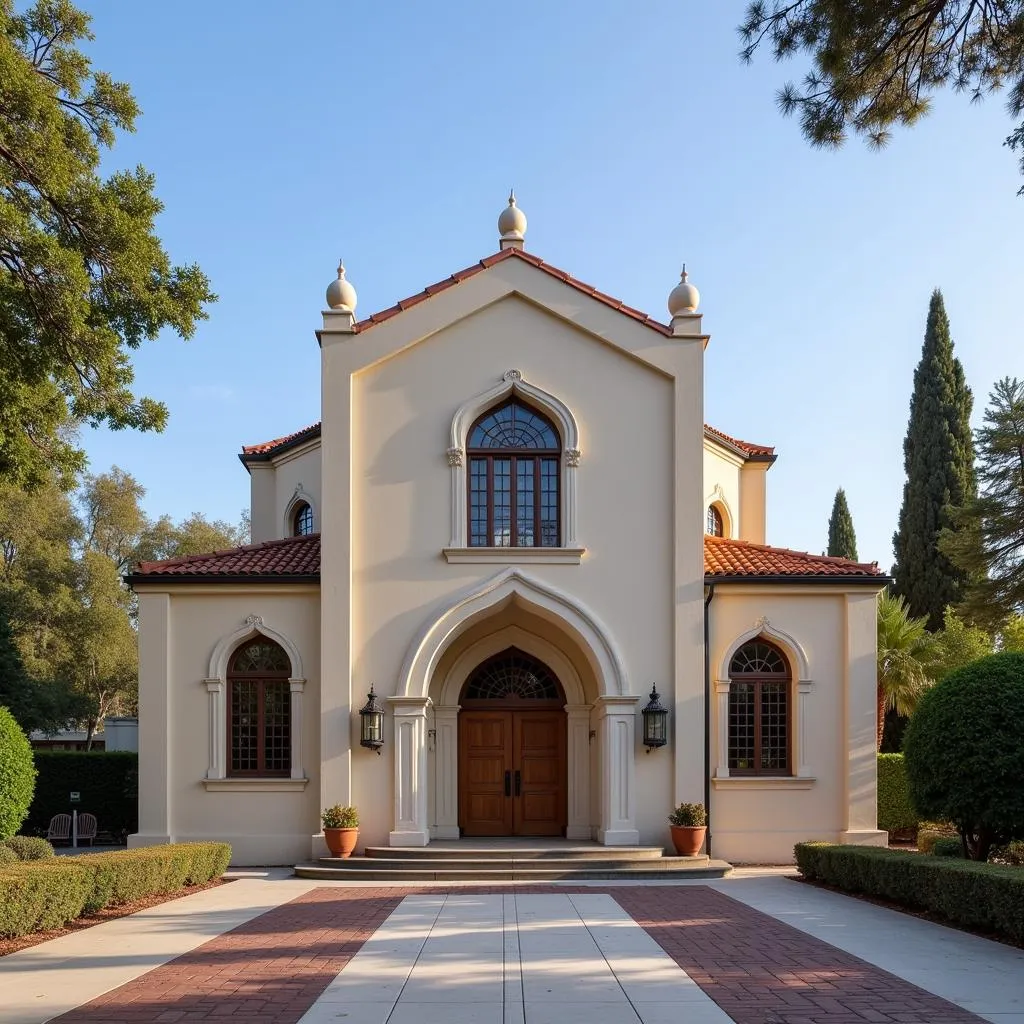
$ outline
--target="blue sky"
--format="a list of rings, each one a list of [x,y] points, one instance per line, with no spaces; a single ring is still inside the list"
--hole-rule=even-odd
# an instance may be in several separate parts
[[[93,19],[95,65],[130,83],[143,111],[134,135],[121,138],[105,167],[146,165],[166,207],[157,227],[174,261],[200,263],[221,299],[188,344],[169,334],[138,352],[137,389],[167,402],[172,417],[164,434],[84,433],[93,473],[118,464],[145,484],[147,511],[181,518],[194,511],[234,521],[248,501],[248,475],[234,456],[241,446],[292,431],[319,418],[319,351],[313,335],[338,256],[343,255],[364,316],[497,250],[495,221],[512,184],[529,219],[528,250],[661,319],[683,260],[701,291],[705,327],[712,335],[706,362],[706,418],[734,436],[776,445],[781,456],[769,476],[769,542],[821,552],[834,491],[846,487],[863,557],[888,567],[903,483],[902,442],[931,289],[943,288],[957,351],[975,394],[976,423],[994,379],[1024,373],[1020,310],[1024,206],[1015,159],[1001,144],[1013,127],[999,95],[977,105],[951,93],[937,98],[932,115],[877,154],[855,139],[838,152],[813,151],[775,107],[776,88],[803,71],[799,62],[776,66],[767,53],[743,67],[735,31],[744,3],[664,2],[375,3],[314,0],[153,4],[82,0]]]

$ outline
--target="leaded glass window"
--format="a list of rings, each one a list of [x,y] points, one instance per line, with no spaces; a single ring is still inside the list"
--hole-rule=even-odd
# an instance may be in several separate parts
[[[762,639],[756,639],[742,646],[731,659],[728,705],[728,767],[731,775],[790,775],[790,670],[786,659],[775,646]]]
[[[459,703],[471,701],[535,702],[539,701],[564,703],[560,686],[557,679],[544,663],[515,647],[511,647],[482,663],[467,680]]]
[[[514,399],[480,417],[470,430],[467,445],[469,460],[468,489],[470,546],[516,547],[554,547],[559,545],[559,518],[560,440],[554,426],[539,413]]]
[[[305,502],[301,502],[296,507],[292,519],[294,536],[305,536],[313,533],[313,512],[311,506]]]
[[[242,645],[235,653],[230,663],[227,679],[228,699],[228,775],[285,776],[290,774],[291,752],[290,660],[282,648],[272,641],[259,637]]]

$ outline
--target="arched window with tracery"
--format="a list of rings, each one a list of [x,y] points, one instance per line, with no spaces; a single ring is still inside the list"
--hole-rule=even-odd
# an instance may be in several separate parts
[[[276,643],[263,636],[258,636],[242,644],[232,655],[227,672],[228,775],[266,777],[289,776],[291,767],[291,752],[290,661],[285,651]]]
[[[469,544],[476,547],[555,547],[559,545],[561,441],[552,421],[514,398],[482,415],[473,425],[468,434],[467,451],[469,461],[468,492]]]
[[[292,513],[292,536],[304,536],[314,533],[313,512],[311,507],[307,502],[302,501],[295,506]]]
[[[783,776],[791,774],[791,670],[785,657],[777,647],[761,637],[746,643],[734,653],[729,669],[728,730],[728,766],[730,775],[766,775]]]
[[[706,532],[709,535],[719,537],[724,536],[724,521],[721,512],[716,505],[712,504],[707,507]]]
[[[515,647],[510,647],[481,663],[467,679],[459,699],[460,706],[475,707],[513,706],[533,709],[564,706],[565,700],[562,688],[556,676],[541,660]]]

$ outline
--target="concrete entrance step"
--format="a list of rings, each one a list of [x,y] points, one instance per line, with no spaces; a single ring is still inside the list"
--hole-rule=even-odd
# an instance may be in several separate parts
[[[448,842],[432,842],[429,846],[416,848],[390,847],[366,847],[364,853],[366,858],[397,860],[495,860],[504,861],[510,858],[518,860],[578,860],[595,859],[604,861],[619,860],[659,859],[665,855],[661,847],[614,847],[591,843],[578,843],[554,840],[507,841],[468,839]]]

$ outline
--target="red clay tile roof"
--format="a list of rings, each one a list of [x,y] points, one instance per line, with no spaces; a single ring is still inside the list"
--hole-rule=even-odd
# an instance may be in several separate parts
[[[318,579],[320,570],[320,535],[314,534],[170,560],[140,563],[135,573],[127,578],[133,583],[143,583],[159,579],[163,580],[216,582],[253,580],[310,581]],[[886,578],[875,563],[868,564],[727,539],[704,536],[705,576],[718,580],[733,578],[765,578],[777,580],[788,578],[859,578],[882,582]]]
[[[283,581],[289,578],[304,580],[320,577],[320,534],[310,534],[203,554],[186,556],[163,561],[141,562],[128,580],[142,582],[155,577],[173,577],[185,580],[192,578],[246,578],[274,577]]]
[[[734,577],[761,577],[770,578],[793,577],[843,578],[856,577],[877,579],[881,583],[886,577],[875,562],[868,564],[822,555],[817,555],[742,541],[704,535],[704,560],[706,576],[718,579]]]
[[[240,457],[244,463],[253,457],[259,460],[265,459],[280,451],[320,436],[321,423],[316,423],[284,437],[254,445],[243,446]],[[704,431],[706,437],[725,444],[745,456],[755,458],[775,458],[774,447],[756,444],[733,438],[723,432],[705,424]]]
[[[499,263],[514,259],[522,260],[589,296],[653,329],[664,335],[672,336],[671,327],[656,320],[642,311],[629,306],[614,297],[600,291],[522,249],[508,248],[488,257],[409,297],[356,323],[355,331],[362,332],[382,322],[448,288],[454,286]]]
[[[738,449],[747,456],[760,457],[775,457],[775,447],[757,444],[734,438],[717,429],[705,424],[704,431],[706,437],[723,442],[732,447]]]

